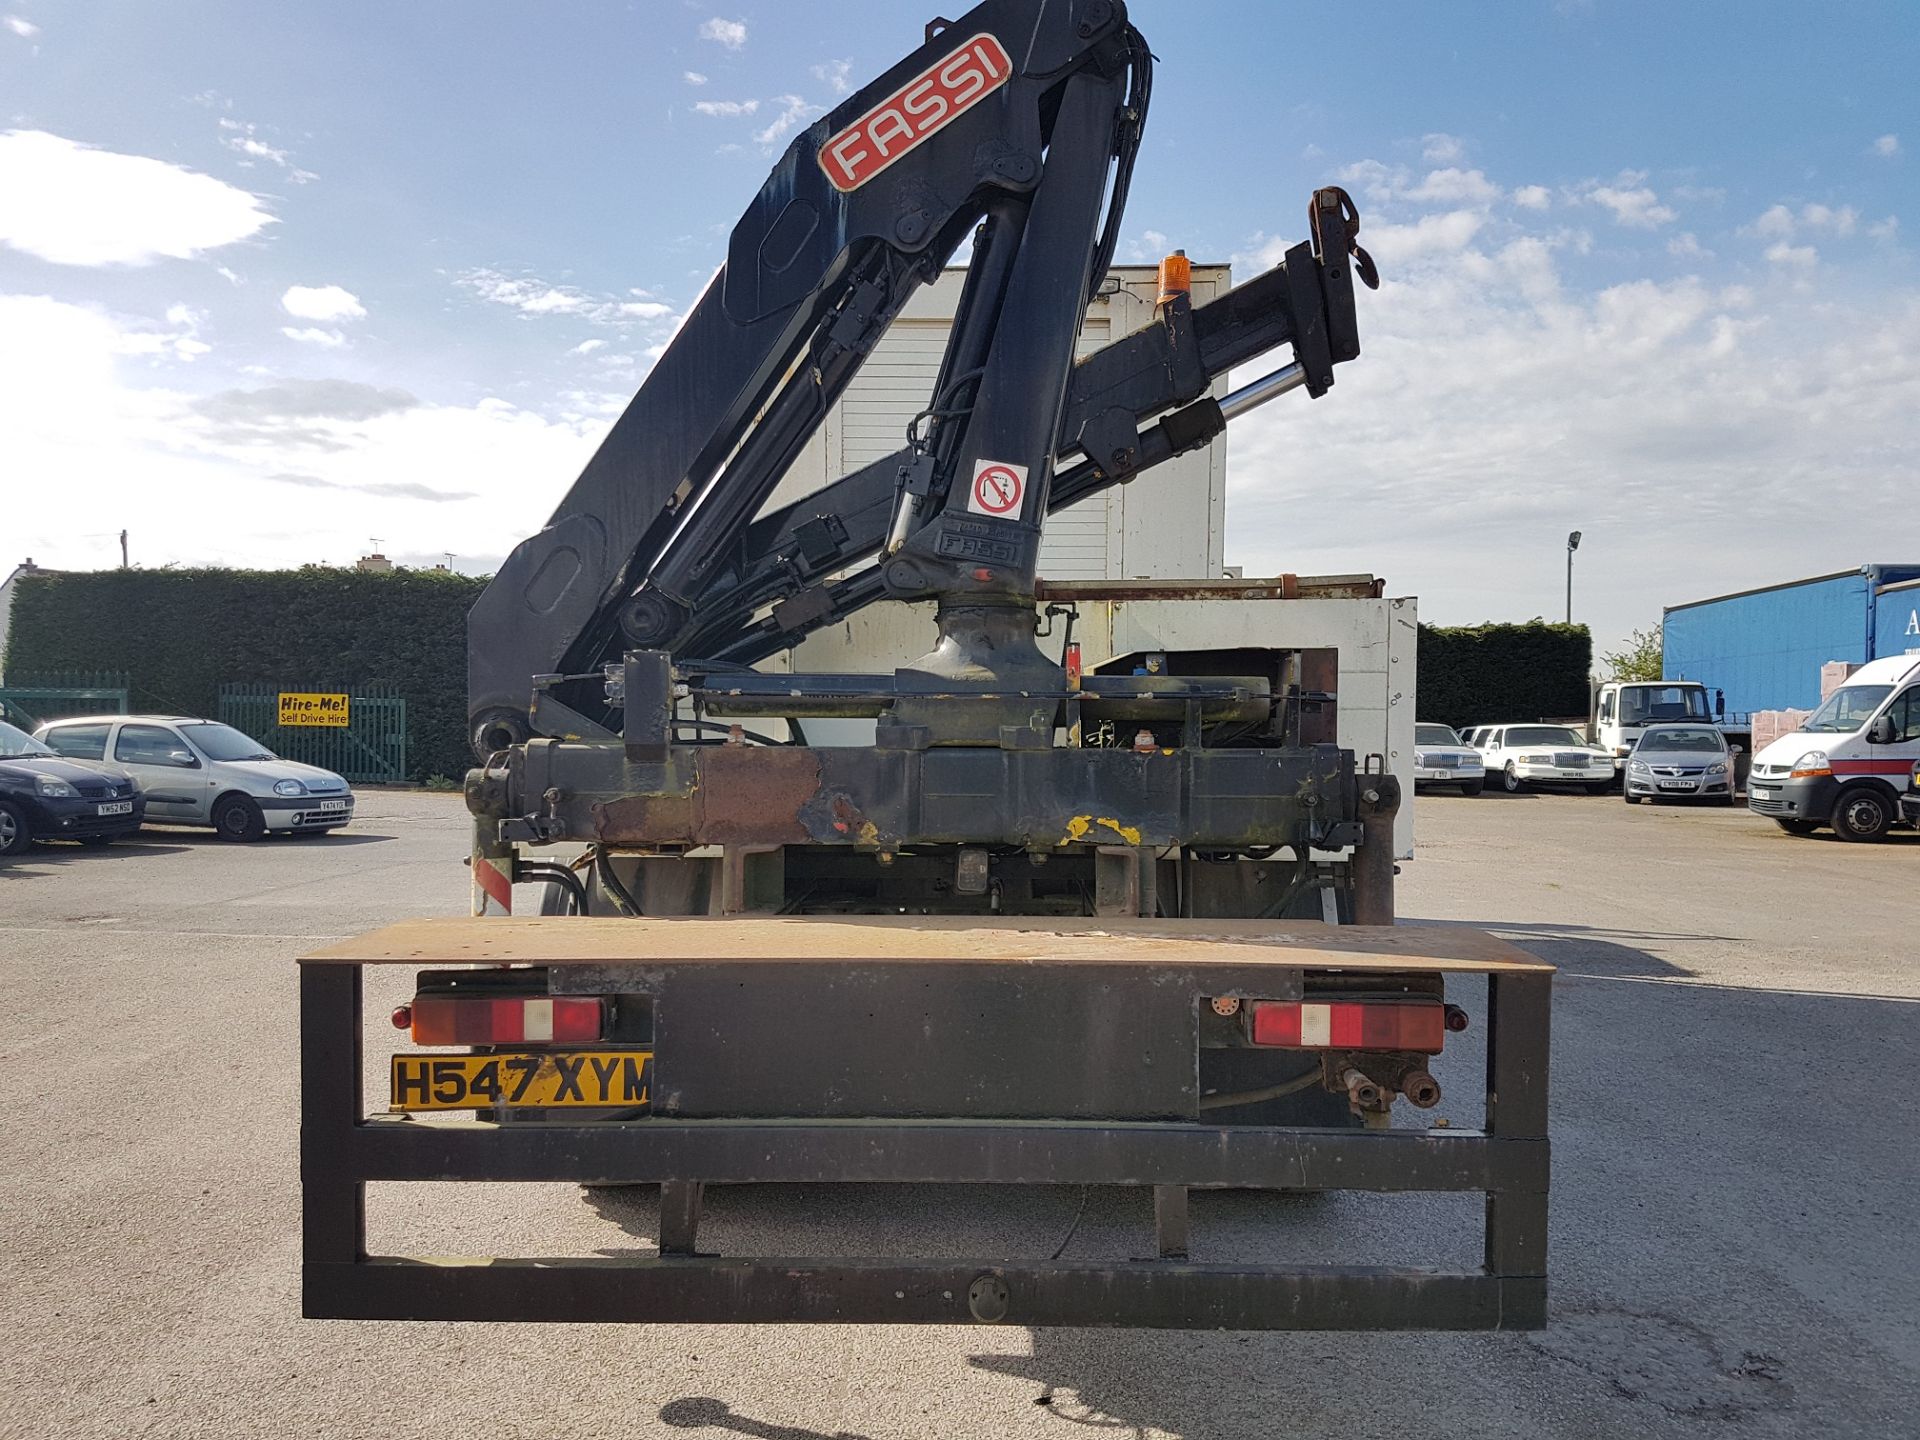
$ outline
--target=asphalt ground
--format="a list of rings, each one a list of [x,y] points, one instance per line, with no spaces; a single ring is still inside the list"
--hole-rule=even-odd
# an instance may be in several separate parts
[[[1149,1437],[1920,1436],[1920,944],[1920,836],[1871,847],[1789,837],[1741,810],[1632,807],[1586,796],[1419,797],[1419,854],[1400,881],[1404,919],[1485,926],[1556,963],[1551,1325],[1535,1334],[1207,1334],[1002,1328],[525,1326],[311,1322],[299,1318],[295,955],[324,941],[414,914],[464,912],[464,814],[451,796],[369,791],[345,833],[235,848],[193,832],[160,831],[101,852],[52,846],[0,868],[0,1436],[767,1437],[776,1440],[1111,1435]],[[787,1188],[712,1192],[701,1244],[732,1253],[1050,1253],[1074,1220],[1079,1191]],[[582,1192],[572,1187],[373,1186],[368,1201],[373,1248],[535,1254],[645,1252],[652,1242],[651,1192]],[[1472,1197],[1197,1195],[1195,1253],[1459,1264],[1477,1255],[1479,1214]],[[1071,1258],[1138,1255],[1150,1242],[1150,1205],[1141,1193],[1094,1190],[1071,1237]],[[1436,1066],[1457,1124],[1474,1121],[1471,1045]],[[378,1018],[409,986],[397,973],[368,986],[370,1073],[394,1039]]]

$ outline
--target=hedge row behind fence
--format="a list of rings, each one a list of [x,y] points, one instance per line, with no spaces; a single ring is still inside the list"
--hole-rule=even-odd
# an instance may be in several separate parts
[[[217,716],[220,684],[257,681],[304,691],[388,685],[407,699],[410,778],[459,777],[472,763],[465,732],[465,615],[486,581],[435,571],[375,572],[309,566],[295,571],[132,569],[22,577],[14,602],[6,670],[23,681],[47,672],[81,670],[127,672],[134,710]],[[1418,718],[1452,725],[1586,714],[1592,645],[1586,627],[1537,622],[1448,628],[1420,626]]]
[[[472,763],[466,738],[465,615],[486,581],[439,571],[370,572],[308,566],[290,571],[128,569],[22,577],[17,586],[5,660],[7,673],[24,682],[36,674],[73,670],[127,672],[134,711],[218,716],[218,687],[227,682],[261,682],[301,691],[346,690],[376,684],[390,686],[407,701],[409,767],[416,781],[436,774],[459,778]]]
[[[1592,644],[1586,626],[1535,621],[1523,624],[1490,623],[1467,627],[1420,626],[1418,650],[1418,719],[1460,727],[1472,724],[1583,716],[1588,713]]]

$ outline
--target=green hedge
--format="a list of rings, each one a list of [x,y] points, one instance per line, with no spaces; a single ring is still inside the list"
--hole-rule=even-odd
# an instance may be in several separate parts
[[[486,580],[435,571],[370,572],[310,566],[290,571],[128,569],[21,577],[14,601],[6,670],[23,680],[37,673],[83,670],[127,673],[135,710],[217,716],[219,686],[231,682],[259,682],[307,691],[384,684],[406,697],[411,778],[462,775],[472,762],[466,740],[465,616]],[[1452,725],[1586,714],[1592,646],[1586,627],[1536,623],[1419,628],[1418,718]]]
[[[472,762],[466,740],[465,616],[486,580],[438,571],[369,572],[343,568],[309,567],[285,571],[128,569],[22,577],[17,586],[5,660],[7,673],[24,681],[36,673],[77,670],[126,672],[134,710],[217,716],[219,686],[231,682],[264,682],[289,689],[325,690],[384,684],[406,697],[410,778],[462,775]]]
[[[1473,724],[1587,715],[1593,644],[1586,626],[1535,621],[1523,624],[1491,623],[1465,627],[1420,626],[1418,650],[1418,719],[1460,727]]]

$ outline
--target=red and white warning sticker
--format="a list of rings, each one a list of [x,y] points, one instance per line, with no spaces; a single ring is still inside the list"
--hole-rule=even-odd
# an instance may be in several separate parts
[[[976,462],[968,503],[969,512],[1000,518],[1018,519],[1024,502],[1028,472],[1027,466],[982,459]]]

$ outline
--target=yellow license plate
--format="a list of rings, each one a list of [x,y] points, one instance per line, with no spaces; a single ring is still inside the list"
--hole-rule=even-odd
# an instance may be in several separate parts
[[[392,1057],[390,1111],[403,1112],[508,1107],[645,1109],[649,1105],[653,1063],[652,1052],[622,1050],[458,1055],[396,1054]]]

